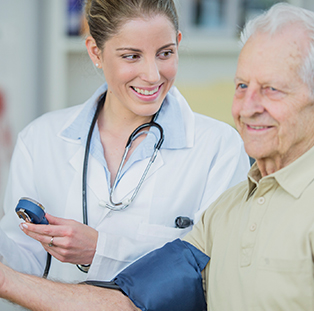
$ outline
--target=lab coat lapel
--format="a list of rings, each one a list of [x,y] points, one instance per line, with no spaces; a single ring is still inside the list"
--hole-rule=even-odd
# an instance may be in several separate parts
[[[143,174],[150,159],[149,157],[141,161],[134,163],[122,177],[117,187],[114,192],[113,199],[114,202],[119,202],[126,198],[130,198],[131,197]],[[150,177],[164,165],[164,162],[160,151],[158,151],[157,156],[154,161],[149,170],[145,179],[142,187],[144,187],[146,181],[147,183]]]
[[[88,219],[88,224],[93,227],[96,228],[105,216],[107,216],[110,210],[102,207],[99,203],[103,201],[107,202],[109,198],[107,181],[104,169],[100,163],[90,154],[87,176],[87,185]],[[75,175],[69,192],[66,206],[65,217],[74,219],[83,223],[82,210],[82,188],[82,181],[83,163],[85,150],[82,145],[69,161],[75,171]]]
[[[104,169],[100,163],[91,155],[89,155],[89,159],[87,175],[87,192],[92,191],[96,196],[98,200],[102,200],[107,201],[108,199],[108,186]],[[83,165],[85,149],[82,146],[70,160],[70,163],[77,172],[79,172],[80,180],[82,180]]]

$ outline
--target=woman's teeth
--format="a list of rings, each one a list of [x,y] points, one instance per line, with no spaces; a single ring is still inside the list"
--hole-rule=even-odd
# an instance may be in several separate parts
[[[159,88],[160,87],[157,87],[151,91],[146,90],[134,87],[132,88],[138,93],[144,95],[152,95],[158,92]]]

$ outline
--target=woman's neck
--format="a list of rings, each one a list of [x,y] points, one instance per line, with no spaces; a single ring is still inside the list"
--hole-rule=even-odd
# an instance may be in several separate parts
[[[117,105],[111,104],[107,97],[104,106],[99,115],[98,120],[98,126],[100,131],[105,132],[114,133],[119,136],[128,136],[139,126],[152,120],[153,116],[140,116],[135,114],[131,111],[124,108],[120,109]]]
[[[147,117],[137,116],[131,113],[127,113],[123,114],[115,109],[111,109],[111,105],[106,105],[107,99],[105,104],[98,117],[98,126],[100,135],[100,139],[102,144],[107,165],[111,175],[111,187],[116,176],[118,168],[124,152],[126,144],[131,134],[138,126],[151,121],[152,116]],[[126,159],[126,162],[133,151],[145,137],[147,135],[142,135],[134,141]]]

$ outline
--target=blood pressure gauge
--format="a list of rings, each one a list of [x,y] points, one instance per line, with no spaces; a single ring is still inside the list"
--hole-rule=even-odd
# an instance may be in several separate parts
[[[49,224],[47,219],[45,217],[45,208],[39,203],[32,199],[26,197],[22,197],[19,201],[15,209],[16,212],[19,217],[20,218],[25,220],[23,221],[30,222],[36,224]]]

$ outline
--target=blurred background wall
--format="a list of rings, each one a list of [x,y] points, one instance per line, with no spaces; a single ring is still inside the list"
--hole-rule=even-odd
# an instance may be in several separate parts
[[[82,26],[82,13],[80,7],[80,0],[0,0],[0,203],[2,199],[8,172],[9,161],[18,132],[34,119],[45,112],[81,103],[85,101],[104,80],[102,73],[94,68],[85,50],[84,39],[80,34]],[[233,125],[231,114],[231,106],[233,94],[233,80],[239,51],[238,42],[238,34],[245,20],[279,1],[265,0],[176,0],[183,38],[180,48],[180,64],[176,85],[187,99],[193,110],[213,117]],[[289,0],[293,4],[314,10],[314,0]]]
[[[8,172],[9,161],[18,132],[34,119],[45,112],[81,103],[87,99],[104,80],[102,73],[94,68],[85,50],[84,37],[80,36],[82,25],[82,10],[80,6],[81,0],[0,0],[0,203],[2,200]],[[231,114],[231,106],[233,94],[233,80],[239,51],[238,40],[239,31],[246,19],[267,8],[278,1],[270,0],[175,0],[180,18],[180,27],[183,33],[183,38],[180,48],[180,64],[176,84],[190,104],[193,110],[213,117],[233,125]],[[314,0],[290,0],[289,2],[299,6],[314,10]]]

